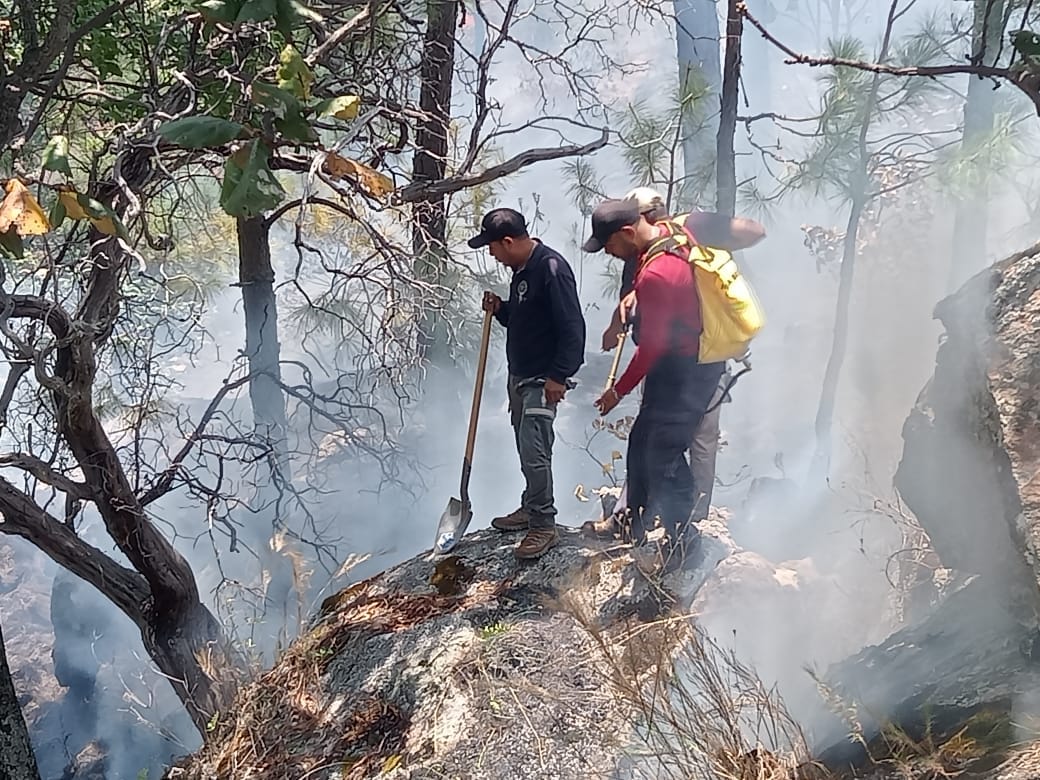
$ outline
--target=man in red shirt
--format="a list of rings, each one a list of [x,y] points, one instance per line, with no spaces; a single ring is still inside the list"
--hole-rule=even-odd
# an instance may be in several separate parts
[[[595,402],[602,416],[608,413],[645,378],[641,407],[628,438],[627,471],[627,503],[632,516],[632,540],[639,545],[658,519],[668,538],[660,550],[666,571],[679,567],[695,550],[700,533],[690,519],[695,506],[696,488],[685,453],[718,385],[725,363],[699,364],[698,360],[701,314],[693,273],[686,258],[670,251],[646,261],[645,250],[667,230],[650,222],[641,214],[637,200],[605,200],[592,213],[592,235],[583,246],[584,252],[604,251],[620,259],[638,257],[634,286],[640,314],[640,336],[637,350],[618,382]]]
[[[711,411],[704,415],[696,429],[690,445],[689,458],[698,496],[694,519],[698,521],[707,517],[712,499],[720,434],[720,421],[725,392],[731,382],[731,375],[724,370],[719,386],[709,405]],[[755,220],[742,217],[729,217],[713,212],[694,211],[673,218],[683,220],[683,225],[701,244],[733,252],[754,246],[766,236],[765,228]],[[602,347],[605,352],[614,349],[623,327],[622,310],[633,289],[638,256],[623,257],[622,282],[619,299],[610,324],[602,335]],[[642,215],[652,224],[671,219],[664,197],[651,187],[641,186],[630,191],[623,198],[635,200]],[[609,515],[598,521],[585,525],[595,536],[613,536],[617,529],[613,515]],[[633,305],[626,310],[631,324],[635,310]],[[632,334],[633,341],[638,344],[638,330],[634,328]],[[623,497],[615,511],[621,510],[626,504]]]

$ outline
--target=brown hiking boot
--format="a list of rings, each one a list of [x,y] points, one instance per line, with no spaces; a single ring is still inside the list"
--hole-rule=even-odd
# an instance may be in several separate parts
[[[521,508],[519,508],[504,516],[496,517],[491,520],[491,526],[497,530],[505,532],[526,531],[529,526],[529,514]]]
[[[555,526],[548,528],[531,528],[515,550],[515,554],[518,559],[529,560],[538,558],[548,551],[558,541],[559,537]]]
[[[614,515],[609,515],[596,521],[586,521],[581,527],[581,531],[584,536],[599,539],[613,539],[620,531]]]

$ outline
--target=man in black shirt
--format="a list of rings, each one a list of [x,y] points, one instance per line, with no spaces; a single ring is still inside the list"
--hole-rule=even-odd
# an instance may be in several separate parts
[[[518,559],[538,558],[557,542],[551,463],[554,438],[553,425],[558,403],[564,398],[570,379],[584,362],[585,326],[572,269],[562,256],[529,235],[524,217],[513,209],[501,208],[489,212],[482,220],[480,233],[468,242],[472,249],[487,246],[492,257],[512,270],[509,298],[505,301],[492,292],[484,292],[483,309],[490,311],[507,330],[508,389],[511,418],[526,486],[518,510],[492,520],[492,527],[502,531],[528,531],[516,550]]]

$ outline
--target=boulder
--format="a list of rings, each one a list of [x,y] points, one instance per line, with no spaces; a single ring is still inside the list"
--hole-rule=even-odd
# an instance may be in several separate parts
[[[587,541],[576,531],[563,528],[561,542],[537,562],[518,563],[512,553],[519,536],[484,530],[467,535],[449,556],[422,555],[326,598],[312,627],[291,647],[275,667],[242,691],[233,710],[221,718],[206,749],[169,772],[168,778],[347,778],[386,777],[475,779],[609,777],[622,765],[638,719],[611,681],[622,676],[629,683],[651,673],[683,634],[673,623],[655,619],[687,600],[712,567],[735,549],[722,526],[714,526],[704,538],[704,563],[690,574],[651,581],[640,573],[623,545]]]
[[[945,330],[932,376],[903,428],[905,446],[895,484],[928,535],[943,566],[954,571],[954,581],[936,610],[827,670],[824,689],[835,709],[846,714],[844,720],[818,729],[817,752],[829,767],[855,764],[865,758],[862,746],[846,739],[850,730],[859,731],[867,743],[881,735],[883,722],[895,723],[912,737],[927,735],[929,740],[952,734],[983,712],[1016,717],[1036,710],[1033,691],[1040,689],[1040,643],[1037,632],[1040,530],[1040,244],[988,268],[935,308]]]
[[[1040,254],[1009,257],[970,280],[959,292],[939,303],[934,313],[946,330],[938,350],[934,377],[927,383],[904,427],[904,453],[895,478],[895,484],[927,533],[944,565],[965,574],[979,574],[986,585],[1013,593],[1014,597],[1034,602],[1040,569],[1037,556],[1040,537],[1040,379]]]

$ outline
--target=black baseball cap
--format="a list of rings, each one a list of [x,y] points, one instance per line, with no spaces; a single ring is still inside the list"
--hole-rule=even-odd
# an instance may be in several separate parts
[[[528,236],[526,221],[522,214],[510,208],[499,208],[486,213],[481,222],[481,233],[468,240],[468,246],[474,249],[484,247],[493,242],[508,237],[516,238]]]
[[[591,216],[592,234],[581,247],[584,252],[593,253],[601,251],[604,247],[607,240],[615,233],[624,227],[636,224],[640,218],[640,211],[638,202],[633,199],[620,200],[616,199],[605,200],[597,206]]]

